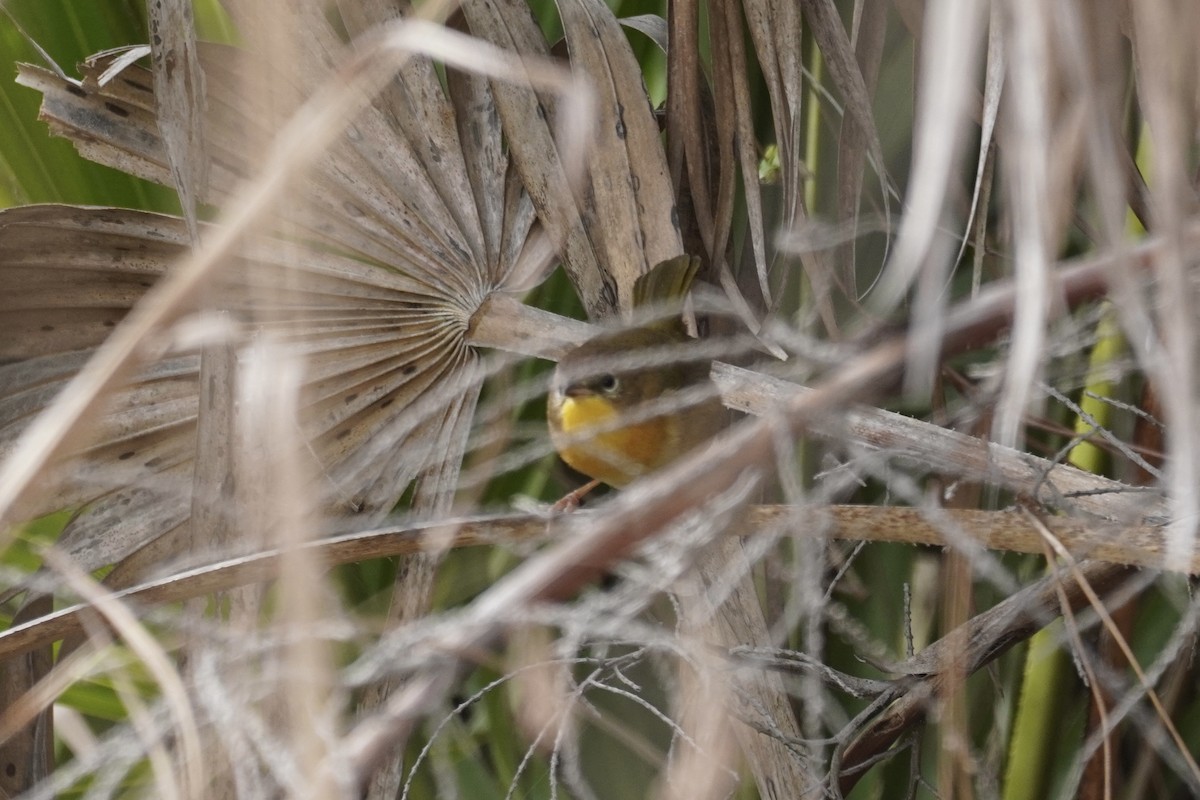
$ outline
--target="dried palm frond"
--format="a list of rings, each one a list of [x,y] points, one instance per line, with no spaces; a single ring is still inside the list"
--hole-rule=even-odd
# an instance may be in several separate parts
[[[317,167],[299,179],[299,200],[278,206],[274,233],[261,233],[247,243],[204,297],[195,297],[194,312],[221,310],[220,324],[190,342],[185,325],[152,346],[160,353],[115,397],[64,475],[63,489],[32,508],[34,515],[62,507],[80,508],[62,542],[89,569],[120,559],[157,536],[188,525],[198,412],[199,346],[206,340],[269,336],[305,360],[304,423],[320,505],[338,519],[373,520],[390,510],[411,481],[458,467],[480,385],[478,354],[464,339],[473,314],[491,293],[522,290],[539,276],[519,271],[540,235],[533,205],[505,148],[493,91],[485,78],[451,71],[444,86],[431,61],[412,61],[388,90],[351,124]],[[2,407],[0,453],[10,453],[35,412],[47,404],[190,243],[185,225],[178,219],[132,211],[47,206],[13,209],[0,216],[0,276],[5,314],[0,322]],[[172,179],[155,118],[154,75],[137,65],[105,74],[117,54],[105,54],[86,63],[82,82],[67,81],[42,68],[25,67],[19,80],[44,92],[43,115],[57,133],[71,137],[85,156],[167,184]],[[246,74],[263,66],[233,48],[205,44],[200,53],[207,80],[208,203],[219,206],[256,172],[243,147],[258,123],[238,101]],[[327,21],[310,19],[308,64],[315,77],[328,74],[344,47]],[[302,96],[302,88],[279,74],[268,76],[288,96]]]
[[[465,338],[480,307],[492,294],[522,291],[541,278],[548,253],[534,207],[505,146],[524,134],[501,126],[492,87],[485,77],[450,71],[444,80],[432,61],[408,59],[377,99],[355,78],[388,48],[411,50],[419,33],[437,42],[442,30],[400,24],[365,36],[358,62],[325,16],[305,7],[298,71],[230,47],[200,47],[206,93],[203,140],[182,158],[205,154],[201,180],[180,193],[216,207],[250,208],[242,199],[290,183],[293,193],[270,204],[270,213],[230,213],[233,234],[170,217],[116,209],[34,205],[0,215],[0,283],[4,288],[0,382],[0,458],[10,479],[0,518],[70,507],[77,512],[57,543],[85,571],[120,562],[106,580],[118,587],[198,549],[247,548],[269,536],[293,540],[323,529],[361,525],[384,516],[415,481],[414,508],[427,513],[449,507],[481,387],[480,353]],[[43,118],[93,159],[167,185],[182,174],[166,140],[170,104],[155,95],[161,77],[133,64],[129,53],[110,52],[88,61],[81,82],[32,66],[23,69],[20,81],[43,92]],[[303,156],[282,160],[277,152],[295,152],[310,87],[326,99],[339,88],[361,112],[331,128],[342,133],[310,169]],[[47,776],[32,758],[41,727],[35,726],[3,747],[4,762],[21,765],[11,784],[20,791]],[[292,619],[312,622],[321,603],[311,581],[282,583]],[[15,700],[46,668],[15,660],[1,666]],[[430,560],[418,557],[408,589],[417,608],[427,606],[432,577]],[[250,96],[298,113],[273,146],[269,115],[257,113]],[[531,85],[524,72],[546,74],[547,65],[510,59],[502,67]],[[522,124],[552,142],[551,121],[542,115]],[[503,58],[493,47],[476,46],[494,75]],[[36,593],[23,618],[47,611]],[[316,116],[336,106],[315,99]],[[268,153],[261,181],[257,149]],[[271,87],[259,95],[246,88],[254,83]],[[558,195],[571,198],[563,173]],[[298,173],[279,181],[280,166]],[[302,373],[296,394],[286,387]]]

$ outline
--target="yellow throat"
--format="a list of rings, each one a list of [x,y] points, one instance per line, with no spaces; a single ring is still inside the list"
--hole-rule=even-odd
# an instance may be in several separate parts
[[[656,469],[676,455],[678,437],[677,422],[669,416],[657,417],[634,424],[618,426],[619,412],[610,399],[599,395],[587,394],[575,396],[559,396],[551,413],[559,422],[551,428],[552,438],[563,460],[576,470],[616,487],[624,486],[640,476]]]

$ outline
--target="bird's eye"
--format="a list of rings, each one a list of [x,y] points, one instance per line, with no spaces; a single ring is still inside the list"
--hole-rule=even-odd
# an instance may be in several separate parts
[[[600,390],[606,393],[612,393],[619,387],[619,379],[614,374],[604,374],[598,378],[597,385]]]

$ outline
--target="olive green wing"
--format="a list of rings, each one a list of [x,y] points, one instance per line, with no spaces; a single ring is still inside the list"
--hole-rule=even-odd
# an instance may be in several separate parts
[[[687,294],[700,267],[700,258],[693,256],[681,255],[660,262],[638,278],[634,286],[634,307],[639,308],[681,301]]]

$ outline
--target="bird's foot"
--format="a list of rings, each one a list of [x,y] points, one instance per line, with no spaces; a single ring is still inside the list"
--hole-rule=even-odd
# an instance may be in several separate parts
[[[580,505],[584,497],[597,487],[600,483],[598,479],[594,479],[569,493],[552,505],[551,510],[552,514],[568,513],[577,509]]]

